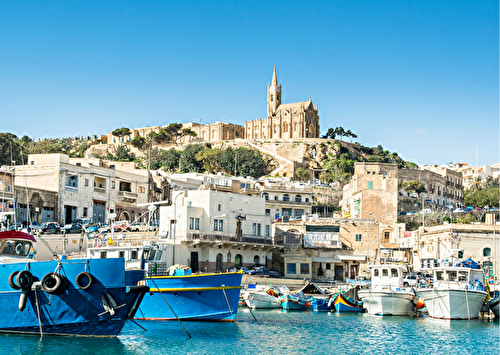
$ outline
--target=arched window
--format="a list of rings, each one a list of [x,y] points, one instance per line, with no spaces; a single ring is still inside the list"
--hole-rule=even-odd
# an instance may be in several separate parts
[[[260,259],[259,255],[255,255],[254,258],[254,265],[260,265]]]
[[[287,123],[284,123],[283,127],[283,131],[286,132],[288,131],[288,127]]]
[[[294,130],[297,131],[298,127],[298,123],[295,123],[295,127]]]
[[[483,249],[483,256],[487,257],[491,256],[491,248],[487,247]]]
[[[218,255],[217,253],[216,260],[216,272],[220,272],[222,269],[222,255],[220,252]]]
[[[274,130],[275,135],[278,131],[278,125],[275,125]]]
[[[302,198],[301,195],[296,195],[295,198],[295,202],[302,202]]]
[[[262,197],[263,196],[267,202],[268,199],[269,201],[269,194],[267,193],[263,193]]]
[[[242,260],[243,262],[242,256],[241,254],[237,254],[235,257],[235,267],[241,267],[242,265]]]
[[[288,194],[284,194],[283,197],[283,201],[290,201],[290,198]]]

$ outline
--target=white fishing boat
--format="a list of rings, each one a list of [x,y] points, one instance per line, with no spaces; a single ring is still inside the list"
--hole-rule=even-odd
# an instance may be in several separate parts
[[[376,315],[410,315],[414,314],[414,304],[416,300],[416,293],[414,289],[403,287],[403,273],[406,269],[402,266],[398,265],[382,264],[384,265],[374,265],[370,266],[371,270],[371,286],[367,289],[358,291],[358,297],[362,300],[363,306],[369,314]]]
[[[459,266],[446,266],[433,268],[434,282],[433,287],[418,290],[420,296],[424,301],[430,317],[441,319],[473,319],[478,318],[484,301],[487,295],[484,285],[484,277],[483,270]]]
[[[287,294],[290,292],[286,286],[282,286],[278,288],[267,286],[247,285],[250,286],[247,290],[240,292],[242,293],[242,297],[247,307],[253,309],[265,309],[282,308],[281,303],[279,297],[280,295]]]

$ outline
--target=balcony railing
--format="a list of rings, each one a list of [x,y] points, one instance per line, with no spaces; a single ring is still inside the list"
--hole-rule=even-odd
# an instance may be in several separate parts
[[[262,244],[272,244],[271,237],[262,237],[242,235],[239,236],[235,234],[222,234],[218,233],[216,234],[194,233],[189,233],[187,236],[187,240],[192,241],[198,240],[203,241],[223,241],[238,242],[242,242]]]

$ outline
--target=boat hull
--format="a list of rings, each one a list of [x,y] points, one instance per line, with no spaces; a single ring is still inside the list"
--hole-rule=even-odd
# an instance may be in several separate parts
[[[369,314],[386,316],[387,315],[399,316],[412,315],[414,312],[414,305],[415,293],[408,291],[386,290],[363,290],[358,292],[358,296],[363,301],[363,306]]]
[[[127,287],[125,281],[124,259],[99,259],[75,260],[62,260],[59,265],[57,261],[34,261],[19,263],[5,264],[1,271],[2,275],[0,283],[0,303],[4,306],[0,307],[0,332],[9,333],[106,337],[113,337],[119,334],[127,320],[134,312],[147,288],[143,287],[135,288]],[[64,276],[67,287],[61,294],[48,293],[42,290],[40,283],[44,276],[57,270],[58,273]],[[15,290],[9,285],[8,278],[14,271],[28,270],[33,276],[33,286],[28,290]],[[92,275],[93,282],[89,288],[84,290],[77,286],[76,277],[84,271]],[[20,311],[20,304],[24,304],[24,309]]]
[[[220,274],[198,274],[182,276],[155,276],[146,278],[146,283],[150,290],[143,299],[136,314],[134,319],[151,320],[173,320],[177,319],[186,320],[211,321],[230,321],[234,322],[237,314],[241,285],[242,273],[222,273]]]
[[[420,297],[424,300],[429,316],[433,318],[444,319],[473,319],[478,318],[484,301],[486,297],[486,292],[484,291],[456,289],[437,289],[425,289],[419,290]]]
[[[265,292],[255,291],[247,292],[244,297],[245,303],[249,308],[256,309],[273,309],[282,307],[279,298],[270,295]]]
[[[499,308],[500,298],[498,297],[492,299],[488,302],[488,306],[495,316],[495,318],[499,318]]]
[[[284,310],[304,310],[310,308],[314,306],[315,301],[311,298],[303,299],[305,298],[296,297],[292,295],[285,295],[280,297],[280,299],[281,305]]]
[[[364,312],[364,308],[356,303],[351,301],[351,300],[346,298],[343,294],[339,293],[336,297],[333,303],[335,311],[338,312]]]

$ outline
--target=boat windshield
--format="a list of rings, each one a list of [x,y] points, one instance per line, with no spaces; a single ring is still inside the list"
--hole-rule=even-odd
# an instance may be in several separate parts
[[[449,270],[445,272],[447,273],[446,274],[445,279],[447,281],[456,281],[457,279],[457,271],[453,270]]]
[[[0,255],[5,256],[21,256],[25,257],[29,254],[32,244],[30,241],[10,240],[6,239],[0,241]]]

